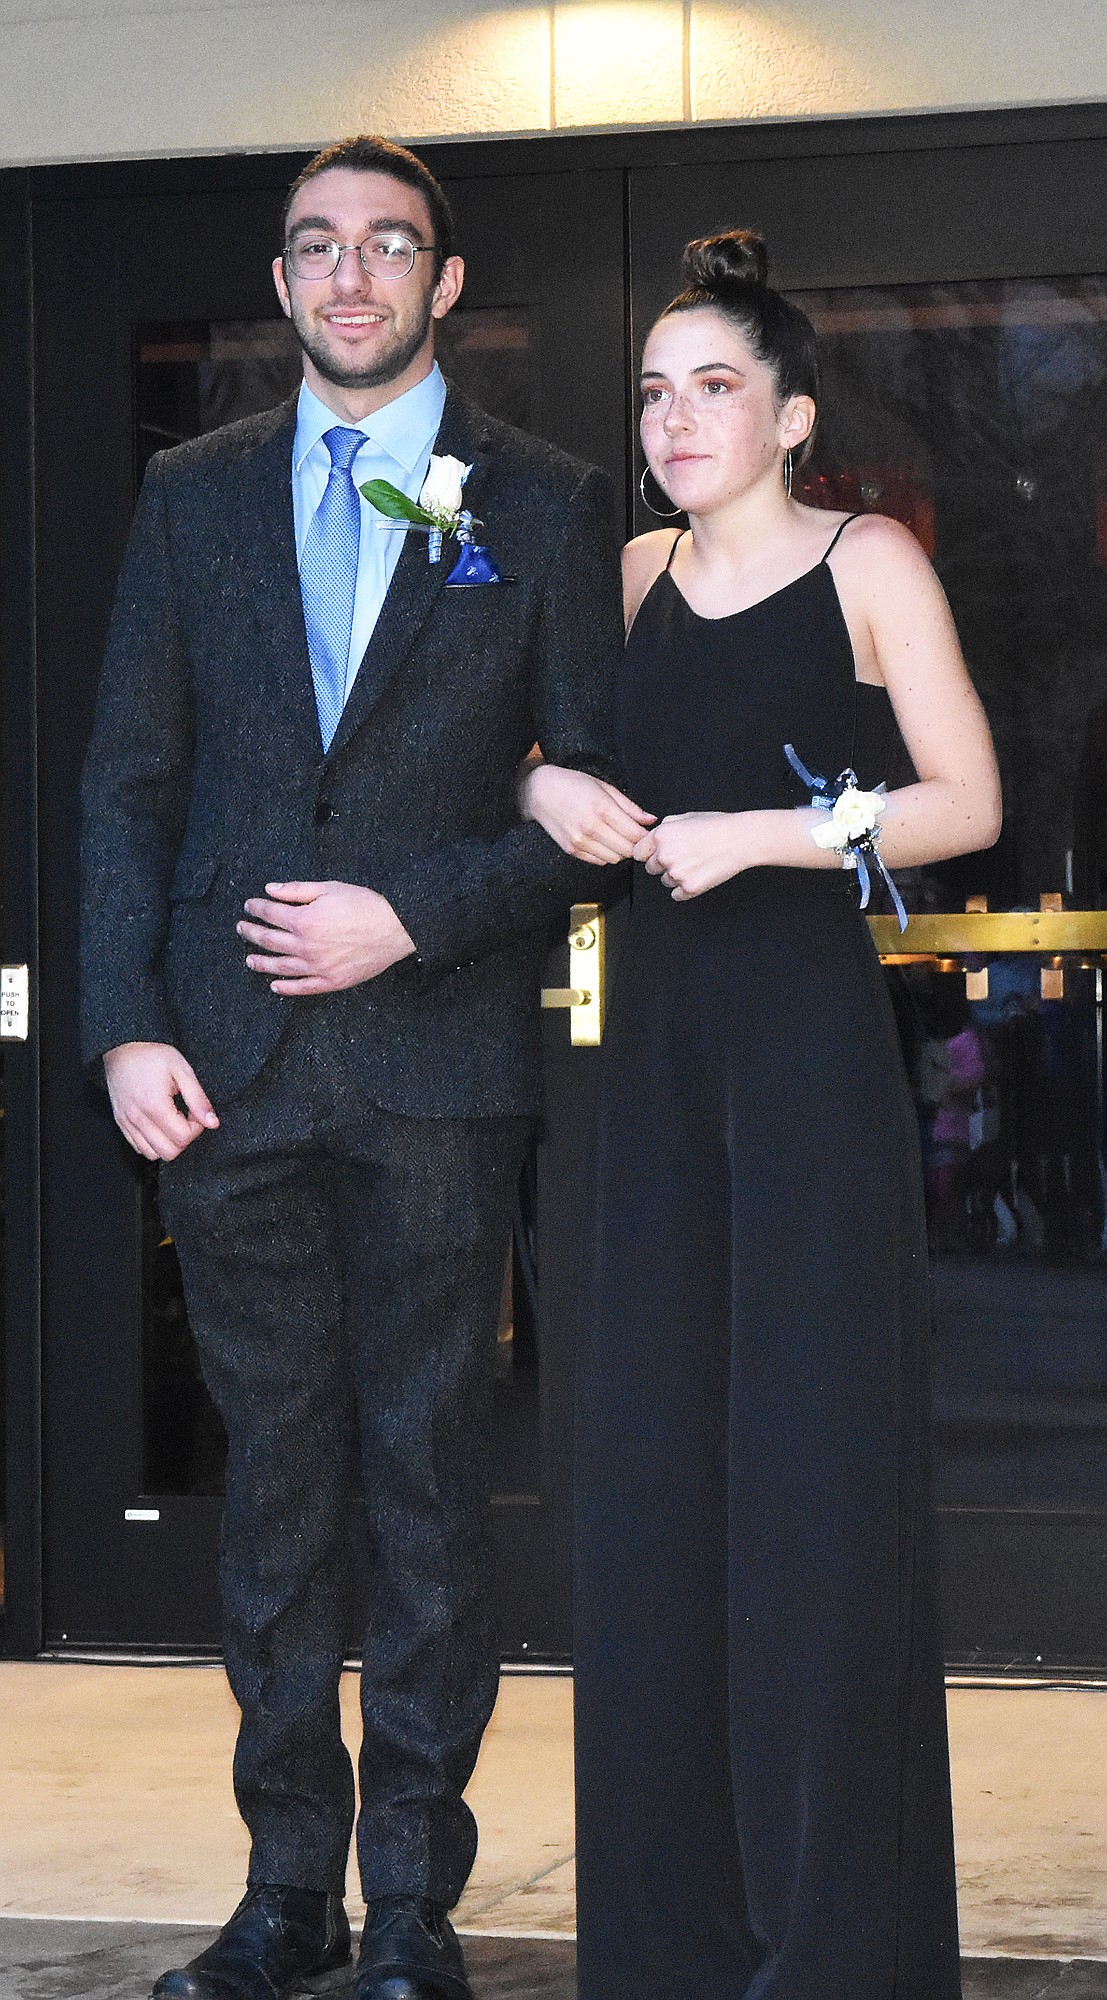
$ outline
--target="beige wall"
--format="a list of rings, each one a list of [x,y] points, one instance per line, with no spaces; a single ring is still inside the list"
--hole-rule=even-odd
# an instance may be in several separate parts
[[[683,122],[852,114],[1077,101],[1107,97],[1107,7],[1102,0],[823,0],[769,0],[769,4],[736,7],[717,0],[556,0],[552,6],[489,0],[0,0],[0,163],[310,146],[350,129],[378,129],[416,139]]]

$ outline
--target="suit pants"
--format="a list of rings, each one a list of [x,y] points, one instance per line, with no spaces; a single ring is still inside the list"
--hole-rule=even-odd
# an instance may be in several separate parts
[[[412,1119],[354,1101],[344,1087],[340,1005],[303,1003],[259,1077],[221,1113],[222,1122],[161,1171],[161,1210],[178,1247],[190,1319],[208,1386],[226,1427],[229,1449],[221,1567],[227,1672],[242,1713],[234,1766],[236,1799],[252,1839],[249,1881],[342,1891],[354,1814],[353,1770],[340,1738],[338,1693],[348,1607],[347,1558],[353,1472],[360,1465],[370,1584],[363,1657],[358,1856],[366,1899],[399,1892],[455,1904],[476,1856],[476,1824],[462,1798],[497,1691],[498,1669],[491,1618],[487,1447],[497,1319],[515,1188],[532,1127],[528,1118]]]

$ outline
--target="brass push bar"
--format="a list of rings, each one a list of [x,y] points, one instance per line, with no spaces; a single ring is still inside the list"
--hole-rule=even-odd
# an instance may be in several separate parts
[[[895,916],[882,914],[868,918],[873,941],[882,959],[899,960],[917,957],[945,958],[965,954],[993,957],[1004,954],[1037,953],[1048,955],[1107,953],[1107,910],[1044,910],[1036,912],[990,912],[974,911],[911,915],[905,932],[901,934]]]

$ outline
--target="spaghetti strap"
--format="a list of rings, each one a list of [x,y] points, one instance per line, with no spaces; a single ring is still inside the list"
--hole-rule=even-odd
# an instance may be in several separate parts
[[[822,559],[822,563],[826,563],[832,553],[845,529],[854,520],[861,517],[860,511],[847,516],[839,526],[826,550]],[[670,563],[672,558],[670,554]]]
[[[683,529],[676,534],[664,567],[665,572],[670,571],[678,543],[689,530]]]

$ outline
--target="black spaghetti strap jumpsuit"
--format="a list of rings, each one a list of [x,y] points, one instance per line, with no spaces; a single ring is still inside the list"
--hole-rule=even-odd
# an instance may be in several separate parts
[[[916,1123],[887,996],[851,873],[758,868],[682,905],[640,869],[605,1042],[594,1281],[579,1363],[577,1673],[579,2000],[957,2000],[960,1993],[947,1744],[928,1490],[928,1280]],[[700,619],[665,572],[648,593],[630,634],[617,710],[628,790],[656,813],[777,808],[807,803],[783,753],[789,741],[810,770],[832,777],[851,764],[866,788],[884,778],[894,728],[885,691],[861,684],[827,560],[763,602],[728,618]]]

